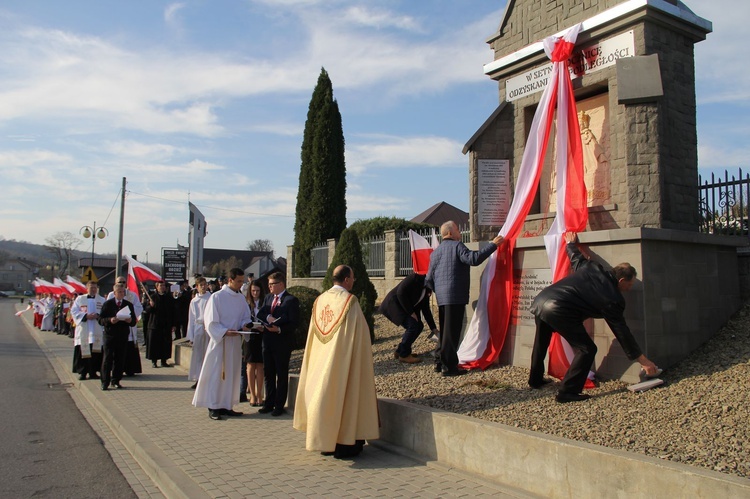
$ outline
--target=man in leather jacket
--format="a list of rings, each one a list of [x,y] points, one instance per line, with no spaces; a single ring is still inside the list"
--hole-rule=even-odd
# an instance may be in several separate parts
[[[545,288],[535,299],[530,310],[536,317],[536,334],[532,353],[529,385],[533,388],[539,388],[550,381],[543,378],[545,357],[554,331],[559,333],[573,348],[575,355],[559,389],[556,399],[560,403],[586,400],[590,396],[581,393],[598,349],[584,328],[583,321],[588,318],[603,318],[609,326],[629,359],[640,363],[648,376],[656,376],[658,369],[654,363],[645,357],[633,336],[624,318],[625,301],[621,292],[631,290],[637,272],[629,263],[622,263],[607,271],[600,264],[591,261],[580,252],[575,243],[578,235],[569,231],[565,236],[566,248],[574,273]]]

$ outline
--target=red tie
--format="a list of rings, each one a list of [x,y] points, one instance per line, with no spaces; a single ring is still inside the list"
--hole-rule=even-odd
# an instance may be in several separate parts
[[[274,301],[273,301],[271,309],[271,313],[273,313],[274,310],[279,303],[279,296],[277,295],[275,295]]]
[[[120,308],[121,306],[121,302],[119,301],[117,301],[117,307]]]

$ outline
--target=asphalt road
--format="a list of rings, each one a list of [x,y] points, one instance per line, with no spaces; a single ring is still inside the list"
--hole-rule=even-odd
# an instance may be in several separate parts
[[[112,460],[100,439],[78,410],[65,387],[61,385],[51,365],[20,319],[14,316],[16,300],[0,298],[0,392],[0,477],[0,497],[81,498],[135,498],[136,496]]]

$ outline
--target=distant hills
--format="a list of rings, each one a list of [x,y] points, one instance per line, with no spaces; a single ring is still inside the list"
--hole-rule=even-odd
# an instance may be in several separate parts
[[[40,265],[54,262],[54,256],[50,252],[45,245],[35,244],[24,241],[8,240],[0,240],[0,257],[13,258],[22,258],[40,264]],[[76,261],[80,258],[90,257],[90,253],[85,251],[75,250],[73,254]]]

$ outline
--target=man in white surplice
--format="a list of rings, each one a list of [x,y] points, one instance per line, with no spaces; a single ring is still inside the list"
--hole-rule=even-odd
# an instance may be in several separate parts
[[[223,416],[241,416],[242,412],[233,411],[233,405],[239,403],[241,360],[241,331],[249,332],[245,325],[252,321],[251,313],[244,296],[240,291],[245,278],[242,270],[238,268],[230,269],[228,282],[221,290],[210,297],[204,311],[204,326],[210,338],[193,401],[194,406],[208,408],[210,419],[219,420]]]

